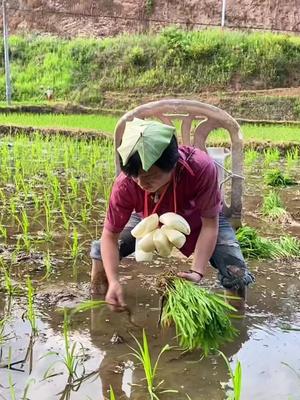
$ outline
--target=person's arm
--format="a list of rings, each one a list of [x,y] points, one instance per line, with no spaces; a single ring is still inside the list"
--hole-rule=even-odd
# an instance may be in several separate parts
[[[201,218],[202,222],[202,227],[196,243],[194,254],[192,269],[199,273],[183,272],[177,273],[181,277],[190,280],[194,282],[198,282],[202,279],[199,274],[205,276],[206,271],[206,267],[214,251],[216,245],[218,233],[218,221],[220,217],[216,216],[211,218]]]
[[[101,239],[101,252],[103,264],[105,270],[109,285],[105,300],[111,305],[120,306],[125,306],[124,298],[123,294],[123,290],[120,284],[118,275],[119,257],[119,252],[118,243],[119,233],[114,233],[110,231],[104,227]]]
[[[213,218],[201,218],[202,222],[201,230],[197,240],[194,253],[193,264],[192,269],[204,275],[205,275],[207,265],[214,251],[216,245],[218,233],[218,223],[219,217],[217,216]]]

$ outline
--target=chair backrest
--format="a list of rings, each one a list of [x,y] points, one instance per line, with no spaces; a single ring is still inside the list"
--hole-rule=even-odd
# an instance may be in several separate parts
[[[197,101],[177,99],[168,99],[148,103],[137,107],[123,115],[118,122],[115,129],[115,151],[120,144],[124,131],[126,122],[131,120],[135,117],[143,119],[157,119],[166,124],[174,126],[174,121],[181,121],[180,129],[181,137],[181,144],[194,146],[206,151],[205,142],[209,133],[216,128],[223,128],[228,131],[231,141],[232,169],[232,177],[230,199],[230,205],[224,201],[224,206],[223,210],[226,216],[231,218],[233,225],[237,227],[241,225],[243,182],[242,176],[243,172],[243,137],[239,125],[236,120],[223,110],[211,105]],[[117,174],[120,172],[119,158],[116,151],[115,162]]]

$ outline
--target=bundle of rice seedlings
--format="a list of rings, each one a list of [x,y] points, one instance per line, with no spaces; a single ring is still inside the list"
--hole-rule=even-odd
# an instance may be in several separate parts
[[[288,236],[283,236],[278,239],[277,241],[273,242],[274,250],[273,249],[274,255],[277,258],[283,259],[296,258],[300,257],[300,242],[297,238],[287,235]]]
[[[289,236],[290,235],[283,236],[276,240],[272,239],[273,240],[260,237],[255,229],[247,226],[245,226],[237,230],[236,236],[240,244],[241,249],[243,254],[245,258],[252,259],[283,259],[294,258],[299,257],[300,253],[300,241],[296,238]]]
[[[284,207],[282,202],[277,192],[275,191],[270,191],[268,195],[264,198],[262,206],[262,212],[264,216],[265,216],[272,221],[276,221],[282,223],[288,223],[292,222],[292,219],[290,215],[286,210]]]
[[[165,299],[165,303],[163,308],[161,321],[163,326],[168,326],[174,321],[178,341],[180,346],[185,350],[192,350],[201,348],[206,356],[211,349],[216,349],[223,343],[231,340],[236,336],[237,331],[232,325],[228,313],[236,311],[233,307],[224,300],[221,295],[215,294],[188,281],[176,277],[169,279],[164,293]]]
[[[277,187],[284,187],[297,184],[297,182],[292,178],[287,175],[285,175],[278,169],[272,169],[267,171],[264,177],[265,183],[270,186]]]
[[[271,258],[271,255],[273,247],[269,240],[259,236],[255,228],[252,228],[248,226],[244,226],[238,229],[236,233],[237,241],[238,239],[243,254],[245,258],[252,259],[264,259]]]

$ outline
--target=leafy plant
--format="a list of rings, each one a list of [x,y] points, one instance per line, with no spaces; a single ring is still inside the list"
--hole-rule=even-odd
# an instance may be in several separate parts
[[[181,347],[186,350],[191,350],[201,348],[206,356],[211,349],[217,349],[223,342],[230,341],[236,336],[237,331],[232,325],[228,313],[235,311],[235,308],[228,304],[221,295],[215,294],[192,283],[178,278],[172,278],[168,284],[164,295],[166,299],[162,315],[162,325],[167,326],[174,322],[176,330],[177,338]]]
[[[133,351],[133,356],[137,358],[141,363],[143,367],[147,383],[147,387],[149,395],[151,400],[159,400],[157,393],[158,388],[165,381],[161,381],[155,386],[154,383],[156,376],[159,361],[162,354],[170,349],[169,345],[164,346],[160,352],[154,364],[152,362],[150,353],[148,343],[147,337],[144,328],[143,330],[143,342],[141,343],[133,336],[134,339],[138,347],[137,349],[130,347]],[[177,393],[177,391],[171,390],[164,390],[160,393]]]

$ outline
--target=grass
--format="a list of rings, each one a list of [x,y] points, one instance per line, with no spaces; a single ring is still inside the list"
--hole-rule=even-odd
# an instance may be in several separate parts
[[[192,350],[201,348],[206,356],[212,349],[217,349],[221,344],[234,338],[237,332],[231,323],[228,313],[236,311],[233,307],[227,303],[221,295],[212,293],[190,282],[177,278],[172,278],[167,285],[165,293],[166,299],[162,315],[162,325],[169,326],[173,321],[175,325],[177,338],[181,347],[185,350]]]
[[[7,125],[30,126],[41,128],[51,128],[80,129],[87,129],[104,132],[112,133],[119,117],[94,114],[87,115],[83,114],[70,114],[66,115],[62,114],[45,114],[15,113],[10,114],[1,114],[1,125]]]
[[[101,115],[95,114],[85,115],[71,114],[67,115],[59,114],[48,114],[12,113],[10,114],[1,114],[1,124],[6,125],[29,126],[40,128],[54,128],[77,129],[89,129],[96,131],[108,133],[112,134],[119,118],[115,116]],[[242,126],[242,131],[244,135],[245,142],[250,141],[270,141],[273,143],[300,142],[300,126],[282,125],[266,125],[246,124]],[[229,137],[228,132],[222,129],[217,129],[209,135],[210,141],[229,141]],[[267,157],[276,159],[277,155],[274,151],[266,153]],[[249,161],[255,159],[257,154],[249,154]],[[292,157],[296,158],[294,152]]]
[[[13,78],[13,88],[14,100],[41,101],[45,98],[45,89],[53,89],[55,100],[67,100],[84,104],[101,104],[105,91],[125,91],[129,90],[155,92],[193,92],[198,93],[204,90],[224,90],[232,87],[233,80],[238,80],[243,90],[253,86],[255,81],[261,82],[261,88],[270,87],[287,87],[299,84],[299,78],[296,73],[300,57],[300,42],[299,37],[269,33],[252,33],[211,29],[196,31],[185,31],[172,26],[156,34],[129,35],[125,34],[112,38],[91,39],[83,38],[66,39],[54,37],[44,37],[35,35],[21,36],[10,36],[11,69]],[[1,76],[1,84],[0,99],[4,100],[5,96],[4,76]]]

